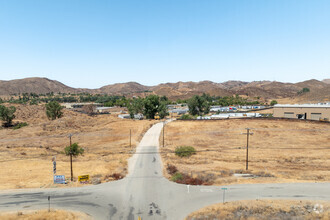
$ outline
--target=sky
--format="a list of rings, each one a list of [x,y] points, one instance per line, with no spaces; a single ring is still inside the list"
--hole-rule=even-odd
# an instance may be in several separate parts
[[[46,77],[76,88],[97,88],[109,84],[133,81],[146,85],[155,85],[168,82],[210,80],[216,82],[232,80],[253,81],[266,80],[288,82],[296,82],[312,79],[322,80],[330,77],[330,0],[324,0],[162,0],[55,0],[0,0],[0,81],[30,77]]]

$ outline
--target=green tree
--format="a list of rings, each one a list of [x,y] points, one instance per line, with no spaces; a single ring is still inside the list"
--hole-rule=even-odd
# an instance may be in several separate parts
[[[310,92],[310,89],[308,88],[303,88],[302,91],[303,93]]]
[[[204,102],[202,106],[202,109],[204,114],[208,114],[210,111],[210,106],[211,106],[209,102],[205,100],[204,101]]]
[[[310,89],[308,88],[304,88],[298,92],[299,95],[302,94],[309,92],[310,92]]]
[[[166,117],[168,115],[167,102],[164,101],[160,103],[158,110],[159,117],[162,119]]]
[[[158,111],[158,110],[160,103],[159,96],[155,95],[148,95],[144,100],[144,115],[149,119],[154,119],[154,117]]]
[[[79,146],[77,143],[72,143],[74,144],[70,144],[72,145],[70,146],[65,147],[65,154],[68,156],[70,156],[70,160],[71,174],[71,181],[73,181],[73,172],[72,161],[72,157],[78,157],[78,156],[83,154],[84,153],[84,149],[80,147]]]
[[[63,107],[56,101],[52,101],[47,104],[46,105],[46,113],[47,117],[51,120],[56,120],[54,119],[59,118],[63,116],[63,112],[62,111]]]
[[[134,98],[129,102],[128,106],[128,110],[131,118],[134,118],[134,115],[139,113],[143,113],[144,106],[144,102],[142,98],[138,97],[140,98]]]
[[[169,101],[167,97],[165,96],[161,96],[160,98],[160,102],[168,102]]]
[[[275,100],[272,100],[270,104],[271,106],[275,106],[273,105],[277,104],[279,103]]]
[[[12,121],[15,117],[14,113],[16,112],[16,108],[13,106],[8,107],[8,108],[2,105],[0,105],[0,116],[1,120],[5,121],[4,122],[4,126],[7,127],[12,126]]]
[[[210,109],[210,105],[208,101],[202,96],[194,95],[190,100],[189,98],[188,103],[189,113],[192,115],[202,115],[203,113],[206,114],[208,113]]]

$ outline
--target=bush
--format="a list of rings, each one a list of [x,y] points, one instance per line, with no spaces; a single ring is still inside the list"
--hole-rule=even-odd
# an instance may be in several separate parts
[[[177,172],[171,177],[171,180],[177,183],[183,184],[194,185],[211,185],[213,181],[214,177],[215,176],[210,177],[209,175],[203,176],[202,176],[195,178],[183,173]]]
[[[113,178],[116,180],[123,179],[124,177],[122,174],[118,173],[114,173],[111,175],[109,176]]]
[[[14,126],[13,128],[14,130],[24,127],[29,125],[25,122],[21,123],[19,123]]]
[[[180,157],[189,157],[194,154],[196,154],[196,151],[194,147],[188,146],[179,146],[181,147],[177,147],[175,150],[175,154]]]
[[[59,118],[63,116],[63,112],[62,111],[63,107],[56,101],[53,101],[47,104],[46,105],[46,113],[47,117],[51,120],[56,120],[54,119]]]
[[[272,100],[270,104],[272,106],[276,105],[277,104],[279,103],[275,100]]]
[[[186,114],[182,115],[179,119],[184,120],[189,120],[194,119],[194,117],[188,114]]]
[[[311,91],[310,90],[309,88],[303,88],[302,90],[297,93],[300,95]]]
[[[173,181],[176,182],[183,179],[183,175],[181,173],[177,172],[171,177],[172,182]]]
[[[174,165],[168,164],[167,165],[167,172],[171,175],[175,174],[178,170]]]
[[[11,127],[12,125],[12,121],[15,117],[14,113],[16,112],[16,108],[13,106],[8,107],[8,108],[2,105],[0,105],[0,119],[4,121],[4,126],[7,127]]]

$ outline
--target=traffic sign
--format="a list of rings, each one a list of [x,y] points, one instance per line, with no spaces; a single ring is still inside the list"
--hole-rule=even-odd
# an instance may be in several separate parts
[[[78,176],[78,181],[81,182],[85,182],[89,181],[89,175],[81,175],[83,176]]]

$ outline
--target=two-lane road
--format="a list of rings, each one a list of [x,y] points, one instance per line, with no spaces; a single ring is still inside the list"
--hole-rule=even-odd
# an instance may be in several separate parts
[[[161,159],[158,153],[159,137],[162,127],[162,123],[158,123],[149,129],[144,136],[136,150],[137,153],[132,156],[129,161],[129,174],[122,180],[106,183],[98,185],[75,188],[57,189],[42,189],[22,190],[0,191],[0,211],[10,210],[39,209],[44,209],[48,208],[48,203],[47,196],[51,195],[51,207],[56,208],[81,211],[89,214],[96,219],[123,219],[134,220],[140,217],[144,220],[149,219],[158,219],[181,220],[191,212],[208,205],[216,203],[222,202],[222,187],[216,186],[188,186],[171,182],[164,178],[162,174],[162,166]],[[287,199],[330,200],[330,183],[294,183],[292,184],[253,184],[224,186],[228,188],[226,192],[226,201],[230,201],[252,199]]]

